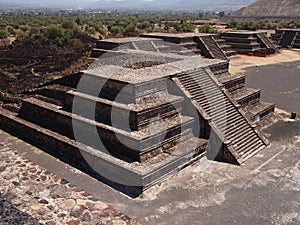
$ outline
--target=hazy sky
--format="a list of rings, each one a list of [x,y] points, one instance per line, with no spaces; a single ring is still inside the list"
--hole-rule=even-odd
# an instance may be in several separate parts
[[[164,7],[169,6],[177,8],[187,8],[191,9],[200,8],[206,6],[219,6],[221,7],[225,5],[240,6],[245,6],[255,1],[256,0],[25,0],[27,1],[21,0],[0,0],[0,5],[2,1],[2,3],[11,4],[15,3],[21,6],[54,7],[54,6],[61,7],[70,7],[74,8],[79,7],[99,7],[97,8],[106,7],[126,7],[130,8],[135,7],[148,7],[150,8],[164,6]]]

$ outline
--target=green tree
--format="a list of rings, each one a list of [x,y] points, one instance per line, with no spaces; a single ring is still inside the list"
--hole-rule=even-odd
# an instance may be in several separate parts
[[[90,27],[87,29],[87,33],[91,35],[97,34],[96,33],[96,29],[94,27]]]
[[[232,20],[226,24],[227,28],[237,28],[238,26],[238,21],[234,19]]]
[[[194,30],[195,28],[193,24],[185,22],[184,22],[178,26],[176,30],[182,32],[194,32]]]
[[[217,33],[218,31],[209,24],[204,24],[204,25],[199,27],[199,32],[202,33]]]
[[[132,23],[130,24],[127,26],[126,26],[124,34],[127,36],[137,36],[138,34],[136,26]]]
[[[124,28],[120,26],[112,26],[109,31],[110,31],[111,34],[115,35],[120,34],[124,34]]]
[[[74,35],[73,30],[64,28],[60,25],[54,25],[49,27],[47,35],[46,35],[49,40],[54,40],[61,46],[68,45],[72,44],[72,40],[73,36]]]
[[[62,27],[66,29],[75,30],[77,28],[77,24],[72,20],[68,19],[69,20],[64,20],[62,23]]]
[[[5,30],[0,30],[0,39],[4,39],[8,37],[9,35],[9,33]]]

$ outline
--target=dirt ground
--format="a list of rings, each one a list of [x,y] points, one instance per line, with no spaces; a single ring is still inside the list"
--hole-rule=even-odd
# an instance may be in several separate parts
[[[240,74],[244,73],[246,68],[253,67],[258,67],[266,65],[276,64],[279,63],[292,62],[299,61],[300,59],[300,50],[281,50],[281,53],[279,54],[268,57],[255,57],[242,55],[238,55],[236,58],[232,58],[230,61],[230,67],[229,69],[232,74]]]
[[[300,106],[299,102],[300,94],[300,75],[299,71],[300,67],[300,50],[282,50],[282,53],[274,56],[265,58],[244,56],[239,56],[231,60],[230,65],[230,69],[231,73],[240,74],[244,74],[246,77],[246,86],[252,88],[261,89],[261,100],[277,104],[276,105],[276,111],[281,112],[285,112],[288,116],[292,112],[296,112],[299,116],[300,112]]]

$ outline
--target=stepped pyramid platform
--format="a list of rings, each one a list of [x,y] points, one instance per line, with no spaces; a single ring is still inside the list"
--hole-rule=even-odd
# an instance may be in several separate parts
[[[199,55],[181,54],[181,46],[167,45],[158,38],[142,38],[140,44],[138,38],[98,41],[97,49],[108,50],[86,70],[39,86],[26,92],[28,98],[24,98],[21,107],[17,110],[11,111],[0,108],[0,125],[2,129],[16,135],[78,168],[89,173],[121,191],[132,196],[138,196],[145,190],[172,174],[193,163],[206,154],[209,158],[236,164],[241,164],[264,148],[268,143],[260,134],[255,124],[274,111],[274,105],[259,102],[260,90],[246,89],[244,76],[233,75],[228,72],[229,60],[208,58]],[[189,44],[190,34],[178,39]],[[110,50],[105,49],[112,44],[116,44],[118,49]]]
[[[135,50],[148,51],[164,53],[170,53],[182,55],[201,55],[208,58],[217,59],[222,59],[226,60],[230,57],[236,55],[236,52],[232,50],[231,46],[226,44],[217,34],[207,34],[185,33],[179,33],[175,34],[171,33],[148,33],[150,34],[145,34],[138,38],[125,38],[122,40],[115,38],[105,40],[101,40],[97,42],[96,48],[92,51],[92,57],[97,58],[103,54],[109,52],[113,54],[114,51],[119,50],[123,44],[127,44],[125,48]]]
[[[231,46],[233,50],[240,54],[244,54],[258,56],[266,56],[274,54],[279,53],[279,50],[267,36],[265,33],[253,31],[246,31],[239,30],[235,31],[225,32],[221,34],[221,39],[225,40],[227,45]]]
[[[300,49],[300,29],[277,29],[275,35],[274,33],[271,37],[274,42],[281,47],[286,48],[296,48]]]

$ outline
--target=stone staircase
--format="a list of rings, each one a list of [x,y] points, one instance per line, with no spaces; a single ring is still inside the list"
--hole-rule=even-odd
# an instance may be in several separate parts
[[[215,36],[214,35],[214,39],[219,47],[220,47],[225,54],[227,58],[233,57],[237,55],[236,51],[234,51],[230,45],[227,45],[225,40],[221,39],[219,35]]]
[[[209,71],[209,69],[200,68],[188,72],[188,73],[177,74],[173,79],[175,82],[191,100],[202,116],[208,120],[211,127],[214,132],[222,142],[225,148],[216,154],[222,154],[221,158],[224,158],[232,163],[240,164],[258,152],[265,147],[266,143],[264,140],[251,125],[231,100],[229,96],[221,89],[219,83]]]
[[[205,57],[211,58],[222,59],[227,60],[228,59],[226,55],[217,43],[213,36],[211,35],[207,35],[203,36],[200,36],[198,37],[199,43],[203,50],[204,49],[206,50],[204,51],[203,52]]]
[[[273,43],[266,35],[265,33],[257,33],[257,36],[258,38],[261,42],[270,52],[271,55],[274,50],[274,53],[279,53],[279,50],[278,49]]]
[[[271,36],[272,40],[281,47],[286,48],[300,48],[300,29],[280,29],[276,30],[276,33]]]
[[[293,47],[293,48],[297,48],[300,49],[300,31],[296,33],[296,36],[294,40]]]
[[[279,44],[281,46],[284,48],[291,48],[292,46],[292,44],[295,38],[295,33],[291,32],[285,32],[283,35],[283,36],[280,41]]]

